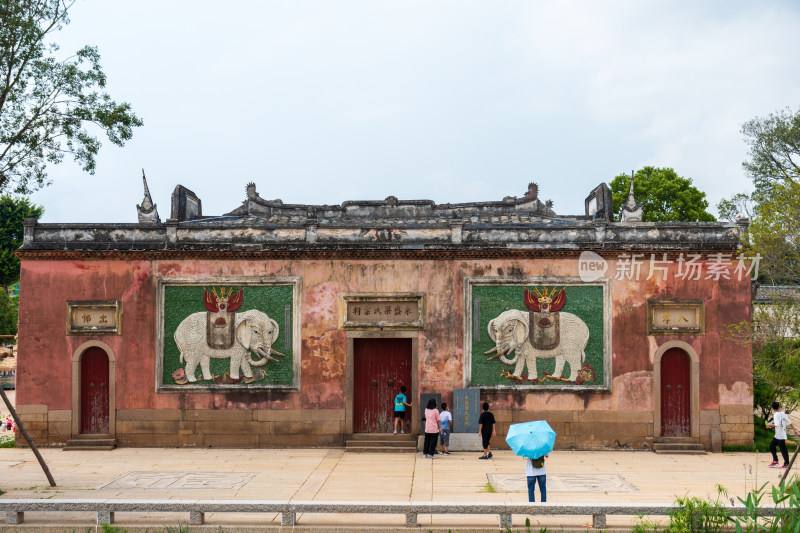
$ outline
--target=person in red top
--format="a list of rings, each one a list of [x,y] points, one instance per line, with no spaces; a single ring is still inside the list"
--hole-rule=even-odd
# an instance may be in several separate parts
[[[428,402],[425,412],[425,437],[423,450],[425,458],[435,459],[436,449],[436,445],[438,437],[441,431],[441,427],[439,411],[437,409],[437,403],[435,399],[431,398]]]

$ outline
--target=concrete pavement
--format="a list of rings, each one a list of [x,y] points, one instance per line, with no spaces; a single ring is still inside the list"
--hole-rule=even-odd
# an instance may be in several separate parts
[[[201,449],[125,448],[108,451],[63,451],[59,449],[41,449],[58,486],[51,489],[31,450],[23,449],[0,449],[0,488],[6,492],[1,498],[79,498],[362,501],[527,502],[523,461],[508,451],[496,451],[491,461],[478,460],[478,454],[468,451],[426,460],[421,454],[357,454],[338,449]],[[567,504],[598,503],[672,503],[677,496],[715,497],[718,484],[726,488],[731,499],[767,481],[778,481],[780,470],[766,468],[769,454],[735,453],[699,455],[661,455],[644,451],[555,451],[547,462],[549,502]],[[402,516],[373,516],[307,515],[299,517],[298,523],[305,527],[339,526],[343,531],[352,529],[349,524],[386,530],[404,524]],[[451,528],[454,532],[477,527],[496,532],[497,518],[493,516],[420,516],[421,531]],[[208,514],[205,520],[209,527],[226,531],[254,526],[280,526],[279,515],[236,515]],[[94,523],[90,513],[71,513],[57,516],[26,512],[25,525],[7,527],[11,530],[57,523],[71,531]],[[116,522],[132,532],[135,526],[154,528],[186,523],[188,516],[149,514],[145,515],[119,514]],[[531,524],[538,527],[572,526],[580,528],[591,523],[591,517],[531,517]],[[629,518],[608,516],[609,528],[630,523]],[[515,517],[515,524],[524,523],[524,517]]]

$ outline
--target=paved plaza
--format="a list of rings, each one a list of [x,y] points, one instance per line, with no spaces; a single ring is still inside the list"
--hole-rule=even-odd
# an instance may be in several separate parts
[[[58,485],[51,489],[32,451],[26,448],[0,450],[0,499],[14,498],[288,500],[400,502],[526,502],[527,496],[522,460],[508,451],[495,451],[492,461],[477,460],[479,453],[462,452],[427,460],[420,454],[357,454],[338,449],[196,449],[122,448],[109,451],[64,451],[52,448],[40,449]],[[662,455],[644,451],[567,451],[555,451],[548,461],[548,502],[563,504],[604,503],[672,503],[676,496],[716,497],[718,484],[726,488],[732,499],[765,482],[777,481],[781,471],[768,468],[769,454],[739,453],[696,455]],[[299,515],[296,530],[350,531],[353,523],[367,531],[403,530],[403,516],[327,515]],[[24,526],[6,526],[9,531],[52,531],[57,524],[63,531],[82,531],[95,520],[91,513],[46,514],[26,513]],[[260,527],[281,528],[278,514],[240,515],[208,513],[204,528],[217,531],[254,531]],[[496,516],[419,516],[420,531],[498,530]],[[187,516],[154,513],[139,515],[119,513],[116,523],[132,532],[187,523]],[[563,526],[580,529],[591,524],[591,517],[530,517],[532,526],[553,528]],[[608,527],[630,525],[630,518],[608,516]],[[515,525],[523,524],[526,517],[514,516]],[[800,420],[793,412],[793,423],[800,424]]]
[[[123,448],[110,451],[63,451],[59,449],[41,449],[58,486],[51,489],[30,449],[0,449],[0,485],[5,492],[2,498],[290,500],[398,502],[526,502],[523,461],[508,451],[495,451],[493,460],[481,461],[476,453],[461,452],[426,460],[421,454],[359,454],[337,449],[165,449]],[[738,453],[695,455],[661,455],[644,451],[555,451],[548,461],[548,502],[566,504],[603,503],[673,503],[675,496],[715,496],[717,483],[725,487],[733,498],[766,481],[777,481],[780,471],[767,468],[768,454]],[[299,515],[298,526],[312,528],[339,526],[343,532],[355,524],[378,531],[404,526],[403,516],[348,515]],[[497,516],[445,516],[419,516],[420,531],[476,528],[496,532]],[[279,515],[227,515],[208,513],[205,528],[231,530],[253,526],[280,526]],[[70,530],[93,523],[92,513],[71,513],[58,516],[26,512],[24,526],[8,526],[9,530],[58,523]],[[174,526],[189,519],[185,516],[161,514],[138,515],[119,513],[117,523],[125,528]],[[591,525],[591,517],[531,517],[532,526],[583,526]],[[608,516],[608,527],[630,523],[626,517]],[[524,524],[525,517],[514,517],[515,525]]]

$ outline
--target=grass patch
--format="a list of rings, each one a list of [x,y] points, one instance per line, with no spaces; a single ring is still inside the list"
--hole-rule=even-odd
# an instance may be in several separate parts
[[[497,491],[495,487],[493,486],[491,482],[487,482],[481,492],[490,493],[496,493]]]
[[[5,435],[0,435],[0,448],[15,448],[15,438],[14,434],[7,434]]]
[[[770,443],[774,435],[774,428],[765,428],[765,420],[755,414],[754,419],[754,446],[730,445],[723,445],[723,452],[768,452]],[[789,436],[786,442],[787,448],[791,453],[797,446],[797,442],[793,441],[793,436]]]

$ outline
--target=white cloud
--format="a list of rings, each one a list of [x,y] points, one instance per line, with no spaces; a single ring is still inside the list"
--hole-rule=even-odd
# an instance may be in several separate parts
[[[711,203],[749,186],[739,166],[747,153],[738,131],[742,122],[784,107],[800,105],[800,75],[794,67],[800,18],[794,3],[564,1],[487,3],[474,1],[234,2],[221,9],[212,2],[141,2],[125,4],[89,0],[77,3],[62,42],[68,51],[88,42],[99,46],[113,97],[129,101],[146,122],[124,150],[105,144],[93,177],[66,163],[50,171],[55,184],[32,198],[46,207],[45,222],[132,222],[141,196],[140,167],[144,167],[162,218],[168,217],[170,193],[179,182],[201,196],[205,214],[222,214],[240,205],[246,182],[256,181],[260,195],[293,203],[340,203],[348,199],[423,198],[443,202],[482,201],[523,194],[529,181],[538,181],[543,198],[552,198],[561,214],[582,213],[584,196],[599,183],[646,164],[672,167],[708,193]]]

